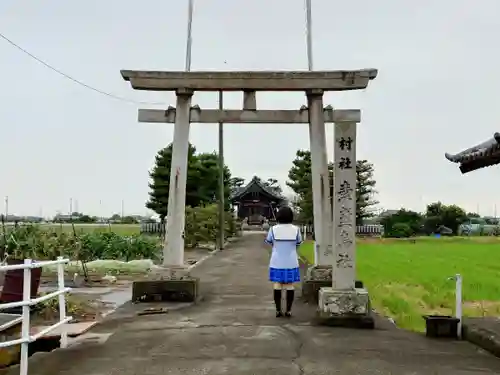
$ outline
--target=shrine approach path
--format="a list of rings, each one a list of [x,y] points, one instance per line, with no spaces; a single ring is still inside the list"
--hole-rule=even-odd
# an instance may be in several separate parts
[[[269,251],[263,243],[264,234],[256,233],[247,235],[206,261],[193,271],[200,278],[204,301],[194,306],[161,315],[136,316],[118,321],[113,327],[105,324],[96,328],[96,332],[111,334],[104,343],[80,345],[41,356],[35,356],[30,360],[29,375],[98,375],[219,374],[243,375],[250,374],[295,375],[341,374],[345,375],[366,374],[431,375],[500,374],[500,360],[468,343],[459,341],[434,341],[417,334],[398,329],[381,317],[375,330],[360,330],[313,326],[314,307],[297,300],[294,307],[294,315],[291,319],[275,318],[271,287],[267,280]],[[14,368],[4,373],[11,375],[18,374],[18,369]]]

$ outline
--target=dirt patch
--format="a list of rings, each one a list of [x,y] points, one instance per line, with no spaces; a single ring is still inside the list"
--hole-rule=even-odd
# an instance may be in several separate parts
[[[91,296],[75,295],[66,295],[66,314],[73,317],[73,322],[93,321],[101,318],[104,313],[108,311],[113,307],[112,305],[90,297]],[[38,305],[32,317],[32,325],[48,325],[59,321],[59,302],[57,298],[53,298]]]
[[[413,284],[397,283],[380,284],[375,287],[371,287],[374,297],[372,301],[374,308],[383,315],[392,318],[398,326],[410,328],[417,330],[423,330],[422,315],[448,315],[451,313],[450,309],[440,306],[432,306],[427,302],[429,293],[423,286]]]
[[[478,316],[500,316],[500,301],[467,301],[463,303],[463,307],[465,315]]]

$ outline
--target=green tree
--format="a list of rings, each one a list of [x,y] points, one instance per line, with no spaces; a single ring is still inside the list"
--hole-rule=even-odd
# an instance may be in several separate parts
[[[292,166],[288,173],[288,180],[286,183],[294,192],[296,196],[295,207],[299,213],[298,220],[305,223],[313,223],[312,189],[311,168],[311,153],[307,150],[297,150],[295,159],[292,161]]]
[[[215,151],[211,153],[202,153],[195,155],[197,160],[195,172],[192,173],[198,181],[197,189],[189,192],[192,203],[197,201],[200,203],[193,205],[189,205],[192,207],[200,206],[217,202],[219,198],[219,170],[218,155]],[[228,211],[230,207],[230,202],[229,200],[231,189],[230,185],[231,175],[228,167],[224,165],[224,196],[225,210]]]
[[[410,237],[415,234],[414,233],[408,224],[403,222],[395,222],[391,230],[391,234],[390,237],[401,238],[405,238]]]
[[[94,218],[84,214],[85,215],[81,215],[78,219],[78,222],[83,223],[90,223],[95,222]]]
[[[263,182],[265,186],[269,187],[274,193],[278,195],[282,195],[283,191],[277,179],[272,178],[268,178],[267,180]]]
[[[470,212],[468,214],[467,212],[467,217],[472,218],[479,218],[481,217],[478,213]]]
[[[366,160],[358,160],[356,164],[356,174],[357,178],[356,193],[356,223],[359,225],[363,224],[363,220],[374,216],[373,208],[380,202],[374,199],[376,192],[375,188],[376,182],[374,178],[374,165]]]
[[[121,218],[121,223],[124,224],[137,224],[138,222],[138,221],[135,217],[131,216],[123,216],[125,217]]]
[[[229,187],[232,189],[236,189],[241,187],[245,184],[245,180],[243,178],[239,177],[231,177],[229,181]]]
[[[296,195],[296,199],[295,204],[299,212],[299,220],[305,222],[312,223],[313,219],[312,189],[311,162],[311,153],[307,150],[298,150],[295,158],[289,171],[287,185],[293,190]],[[373,216],[373,208],[378,202],[373,198],[376,193],[375,187],[376,183],[373,176],[374,172],[373,164],[365,160],[359,160],[356,164],[356,174],[357,178],[356,195],[357,204],[356,215],[356,221],[359,225],[365,219]],[[329,163],[330,196],[333,197],[333,168],[333,164]]]
[[[401,237],[415,235],[421,232],[422,230],[423,219],[421,214],[413,211],[404,209],[402,208],[395,214],[383,217],[380,223],[384,226],[384,230],[385,236],[390,237]]]
[[[427,232],[435,232],[440,226],[444,226],[452,230],[453,234],[457,234],[458,228],[461,224],[467,220],[467,216],[465,210],[456,205],[445,205],[439,202],[428,204],[425,216],[425,227]]]
[[[218,199],[219,174],[218,157],[217,153],[204,153],[196,154],[196,148],[190,143],[188,153],[188,162],[186,188],[186,206],[197,207],[216,202]],[[166,217],[167,211],[170,181],[170,171],[172,155],[172,143],[165,148],[159,151],[155,159],[155,164],[150,173],[151,180],[149,184],[150,190],[149,199],[145,206],[158,214],[162,220]],[[229,182],[231,177],[228,167],[224,165],[225,205],[228,210],[230,206],[229,198],[230,186]]]
[[[261,184],[265,186],[275,194],[281,196],[282,194],[282,189],[277,179],[271,178],[266,179],[268,180],[263,180],[262,178],[257,176],[253,176],[253,179],[257,179]]]

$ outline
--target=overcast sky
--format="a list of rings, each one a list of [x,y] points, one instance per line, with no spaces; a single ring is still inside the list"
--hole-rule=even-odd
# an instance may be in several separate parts
[[[496,0],[424,0],[417,2],[389,0],[367,1],[313,0],[314,65],[316,70],[379,68],[379,77],[364,91],[327,94],[324,102],[338,108],[362,108],[362,122],[359,126],[358,156],[374,163],[381,207],[394,209],[401,207],[422,210],[425,203],[440,200],[486,215],[494,213],[495,204],[500,205],[500,168],[494,166],[462,176],[457,166],[444,159],[444,152],[454,153],[490,138],[495,131],[500,131],[500,105],[498,91],[500,83],[500,53],[498,47],[500,2]],[[155,154],[172,140],[173,125],[138,124],[137,108],[163,108],[159,106],[131,104],[98,94],[56,74],[0,39],[0,68],[3,72],[0,90],[0,149],[4,156],[1,171],[0,196],[9,196],[11,213],[54,215],[56,211],[67,212],[71,196],[81,211],[97,215],[119,212],[123,198],[126,213],[144,214],[148,190],[148,171],[153,165]],[[1,0],[0,5],[0,32],[43,60],[91,86],[136,101],[164,102],[166,106],[175,104],[174,94],[135,92],[120,76],[119,69],[184,70],[187,0],[93,0],[77,1]],[[195,0],[192,70],[307,70],[303,0]],[[296,149],[310,147],[306,125],[231,125],[225,128],[226,161],[234,175],[250,178],[254,175],[277,178],[284,186]],[[306,99],[299,93],[277,94],[258,94],[258,106],[267,109],[298,109]],[[191,140],[200,152],[217,149],[217,125],[196,124],[191,127]],[[192,102],[204,108],[217,107],[217,93],[196,94]],[[241,108],[241,94],[226,94],[225,107]],[[328,130],[329,159],[332,159],[333,137],[331,124]]]

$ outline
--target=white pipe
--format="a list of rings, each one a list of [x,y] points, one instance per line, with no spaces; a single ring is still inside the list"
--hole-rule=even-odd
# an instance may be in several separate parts
[[[22,338],[18,338],[20,339],[9,340],[11,341],[0,342],[0,348],[4,348],[16,345],[23,344],[26,340]],[[29,338],[27,341],[29,343]]]
[[[62,348],[66,348],[68,344],[67,328],[66,321],[67,323],[66,310],[66,305],[65,294],[67,291],[64,284],[64,272],[63,257],[60,256],[56,259],[60,262],[57,266],[58,278],[58,292],[60,293],[58,297],[59,301],[59,310],[61,330],[60,347]]]
[[[28,375],[28,353],[30,337],[30,307],[29,303],[22,307],[22,321],[21,338],[24,342],[21,344],[20,367],[20,375]],[[31,298],[31,267],[32,259],[25,259],[23,264],[27,267],[24,269],[23,280],[23,302],[30,302]]]
[[[73,317],[67,317],[63,320],[58,322],[53,325],[48,327],[32,336],[30,336],[30,342],[33,342],[44,336],[50,332],[62,326],[63,326],[61,334],[61,342],[62,340],[63,332],[67,330],[64,327],[64,325],[71,321]],[[63,347],[62,345],[61,343],[61,347]],[[67,331],[66,334],[67,336]],[[67,342],[66,345],[67,347]]]
[[[22,316],[19,316],[19,317],[9,321],[8,322],[1,325],[0,328],[0,332],[2,332],[7,329],[18,324],[22,322]],[[7,315],[5,314],[0,314],[1,315]],[[9,314],[9,315],[14,316],[14,315]]]
[[[19,269],[32,268],[40,268],[52,265],[56,265],[60,263],[69,263],[69,259],[63,259],[59,260],[51,261],[33,262],[28,265],[26,264],[2,265],[0,267],[0,271],[19,270]]]
[[[23,277],[23,300],[4,304],[0,304],[0,310],[8,308],[22,306],[22,313],[21,317],[1,325],[5,328],[21,321],[22,325],[21,332],[21,338],[0,343],[0,348],[21,344],[20,367],[20,375],[28,375],[28,355],[29,343],[35,341],[49,332],[61,326],[61,338],[60,343],[62,348],[67,347],[68,343],[67,330],[66,323],[72,320],[72,317],[66,316],[66,303],[64,293],[68,292],[72,289],[64,286],[64,264],[70,261],[59,256],[56,261],[38,262],[34,262],[30,259],[25,259],[23,265],[12,265],[0,267],[0,270],[13,270],[24,268]],[[55,297],[59,295],[59,301],[60,321],[57,323],[32,336],[30,334],[30,306]],[[58,272],[58,290],[37,298],[31,299],[31,289],[32,269],[54,264],[57,264]]]
[[[2,304],[0,304],[0,310],[10,309],[10,308],[35,305],[60,295],[62,293],[70,292],[72,288],[68,287],[66,287],[62,290],[57,290],[53,292],[46,294],[34,299],[30,299],[25,301],[21,301]]]
[[[459,273],[455,275],[456,285],[456,301],[455,314],[457,319],[459,319],[457,327],[457,337],[460,339],[462,335],[462,281],[462,277]]]

